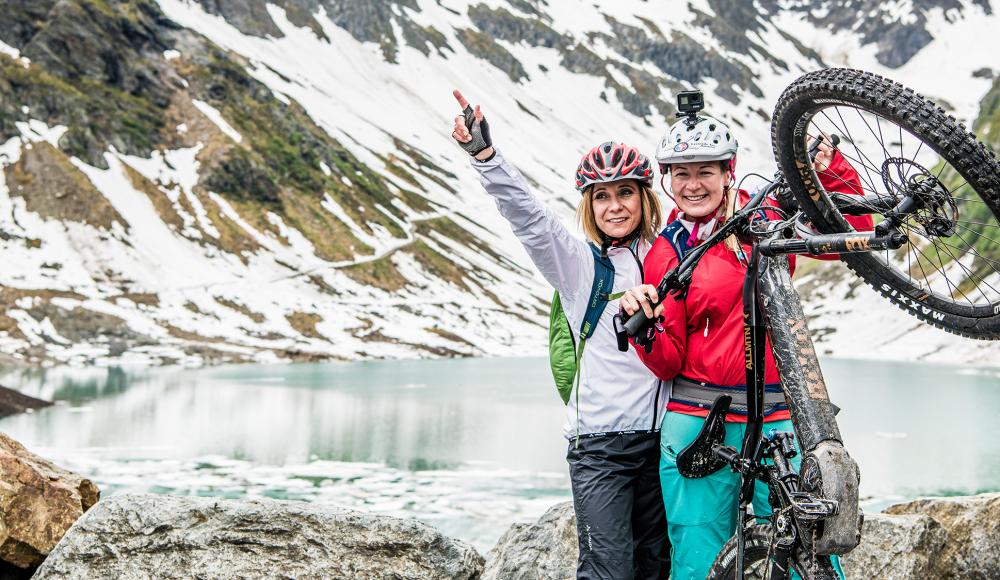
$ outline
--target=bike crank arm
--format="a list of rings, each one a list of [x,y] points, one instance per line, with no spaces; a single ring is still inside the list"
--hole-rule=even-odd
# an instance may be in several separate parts
[[[769,239],[759,242],[760,254],[770,257],[787,254],[808,254],[812,255],[858,253],[887,250],[894,250],[903,246],[908,240],[905,234],[897,230],[892,230],[886,235],[879,235],[873,232],[854,232],[838,234],[826,234],[810,235],[802,239]]]

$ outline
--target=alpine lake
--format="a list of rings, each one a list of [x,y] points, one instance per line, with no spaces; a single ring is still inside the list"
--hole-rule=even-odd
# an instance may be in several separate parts
[[[448,535],[467,540],[485,553],[512,523],[534,520],[553,504],[570,499],[562,426],[566,411],[554,390],[545,358],[507,358],[236,366],[205,368],[54,368],[0,372],[0,384],[56,403],[53,407],[0,420],[0,430],[57,464],[92,478],[105,495],[129,491],[227,497],[268,497],[337,505],[426,521]],[[860,465],[863,507],[875,512],[892,503],[925,495],[966,495],[1000,489],[1000,368],[990,368],[823,358],[822,367],[832,399],[841,409],[838,420],[847,448]]]

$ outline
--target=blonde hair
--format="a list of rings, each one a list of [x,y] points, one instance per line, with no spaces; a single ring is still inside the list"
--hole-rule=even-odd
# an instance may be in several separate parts
[[[739,190],[731,184],[725,187],[725,204],[724,221],[728,221],[735,213],[737,204],[739,200]],[[737,255],[741,255],[744,251],[735,233],[725,239],[725,246]]]
[[[651,187],[639,181],[641,208],[642,215],[638,229],[638,237],[651,243],[660,232],[663,220],[661,207],[654,191]],[[603,243],[605,236],[597,224],[593,209],[592,200],[594,186],[590,185],[585,189],[576,210],[576,217],[587,238],[599,246]]]

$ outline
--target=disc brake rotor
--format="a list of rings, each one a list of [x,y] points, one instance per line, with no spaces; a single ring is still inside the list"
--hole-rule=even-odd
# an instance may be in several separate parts
[[[955,225],[958,219],[958,207],[948,188],[930,171],[914,161],[908,159],[891,157],[884,161],[881,168],[881,177],[889,193],[898,199],[912,197],[916,202],[915,210],[909,216],[907,228],[928,237],[949,237],[955,234]]]

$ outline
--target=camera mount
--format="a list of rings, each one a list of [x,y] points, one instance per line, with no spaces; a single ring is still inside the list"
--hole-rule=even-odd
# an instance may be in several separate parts
[[[689,90],[678,93],[676,97],[677,103],[677,110],[676,117],[684,119],[689,128],[693,126],[699,121],[698,112],[704,109],[704,94],[699,90]]]

